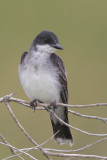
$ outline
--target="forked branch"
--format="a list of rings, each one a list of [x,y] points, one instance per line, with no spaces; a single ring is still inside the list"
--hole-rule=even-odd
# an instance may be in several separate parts
[[[107,157],[95,155],[76,154],[71,153],[73,152],[77,152],[83,150],[92,146],[103,141],[107,140],[107,133],[103,134],[90,133],[86,131],[80,129],[70,125],[71,124],[68,124],[63,121],[57,116],[53,110],[48,108],[48,105],[50,104],[37,103],[39,104],[37,105],[42,107],[37,107],[36,110],[47,110],[53,114],[59,121],[68,126],[71,128],[88,135],[92,136],[105,137],[92,143],[81,148],[74,150],[60,150],[48,148],[43,148],[43,145],[46,143],[55,136],[55,135],[47,140],[41,144],[40,145],[31,137],[20,123],[18,119],[17,119],[10,106],[9,102],[13,101],[14,102],[21,104],[24,106],[32,108],[30,106],[30,102],[24,101],[26,100],[19,99],[12,97],[14,93],[12,93],[12,94],[4,96],[5,97],[0,98],[0,103],[4,102],[8,110],[15,122],[17,124],[20,129],[28,139],[35,147],[29,148],[19,149],[15,147],[14,147],[8,143],[5,137],[1,134],[0,133],[0,138],[1,138],[3,142],[0,142],[1,145],[5,145],[8,146],[14,155],[3,159],[4,160],[6,160],[12,157],[16,157],[16,156],[23,160],[24,159],[20,156],[23,154],[27,155],[31,159],[37,160],[36,158],[29,154],[27,152],[33,149],[40,150],[45,157],[50,160],[53,160],[48,156],[63,157],[73,157],[78,158],[76,157],[83,158],[88,158],[103,159],[107,159]],[[80,108],[85,107],[83,108],[92,107],[107,106],[107,103],[102,103],[83,105],[72,105],[60,103],[58,103],[57,106],[63,106],[71,108]],[[107,118],[100,117],[96,116],[84,115],[71,110],[68,110],[69,112],[70,113],[84,118],[95,119],[99,120],[107,124]]]

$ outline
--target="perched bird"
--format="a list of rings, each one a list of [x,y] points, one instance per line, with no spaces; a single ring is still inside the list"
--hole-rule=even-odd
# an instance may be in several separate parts
[[[41,33],[37,35],[30,47],[28,52],[24,52],[22,55],[21,60],[18,71],[19,73],[19,79],[22,86],[24,90],[28,97],[33,101],[30,102],[33,102],[37,100],[41,102],[46,103],[53,104],[53,110],[57,115],[60,119],[69,124],[68,119],[68,111],[66,107],[58,106],[60,107],[55,107],[56,103],[63,103],[67,104],[68,102],[68,93],[67,82],[67,78],[64,65],[62,60],[59,56],[55,54],[55,50],[58,49],[62,50],[63,48],[59,43],[57,36],[52,32],[48,31],[42,31]],[[50,112],[49,112],[52,125],[53,129],[54,137],[57,143],[62,144],[69,144],[71,147],[73,143],[73,138],[69,127],[65,125],[61,122]]]

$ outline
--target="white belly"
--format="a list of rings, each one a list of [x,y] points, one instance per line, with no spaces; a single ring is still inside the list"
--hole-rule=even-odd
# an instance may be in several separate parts
[[[20,82],[24,90],[28,97],[32,100],[37,99],[45,103],[49,103],[54,101],[59,102],[60,98],[60,92],[59,94],[60,89],[60,85],[57,79],[57,78],[54,73],[52,74],[51,75],[48,71],[44,70],[43,69],[36,72],[36,70],[32,69],[33,70],[29,69],[23,69],[22,71],[21,66],[19,66],[19,76]]]

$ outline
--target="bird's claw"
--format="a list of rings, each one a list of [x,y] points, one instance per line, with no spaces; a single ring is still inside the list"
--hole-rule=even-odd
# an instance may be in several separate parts
[[[54,110],[58,108],[56,105],[56,101],[52,102],[51,102],[48,107],[49,109],[53,109],[53,111],[56,111]]]
[[[37,101],[39,101],[35,99],[31,101],[30,104],[31,108],[34,109],[34,113],[37,107]]]

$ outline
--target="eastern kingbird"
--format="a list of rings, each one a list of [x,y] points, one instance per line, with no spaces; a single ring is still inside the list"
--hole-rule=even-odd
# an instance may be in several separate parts
[[[41,33],[37,35],[30,47],[28,52],[24,52],[22,55],[21,60],[19,67],[19,79],[22,86],[24,90],[27,95],[32,101],[34,100],[38,100],[44,103],[48,103],[51,104],[52,102],[59,103],[63,103],[67,104],[68,102],[67,78],[64,65],[62,60],[59,56],[55,54],[55,50],[57,49],[61,49],[62,50],[63,48],[59,43],[57,36],[52,32],[48,31],[42,31]],[[54,137],[58,144],[69,144],[71,147],[73,143],[73,138],[69,127],[65,125],[56,119],[56,118],[50,111],[50,117],[53,129],[53,133],[56,135]],[[54,111],[60,119],[62,119],[64,122],[69,123],[68,120],[68,111],[66,107],[61,107],[63,106],[55,107],[54,105]]]

